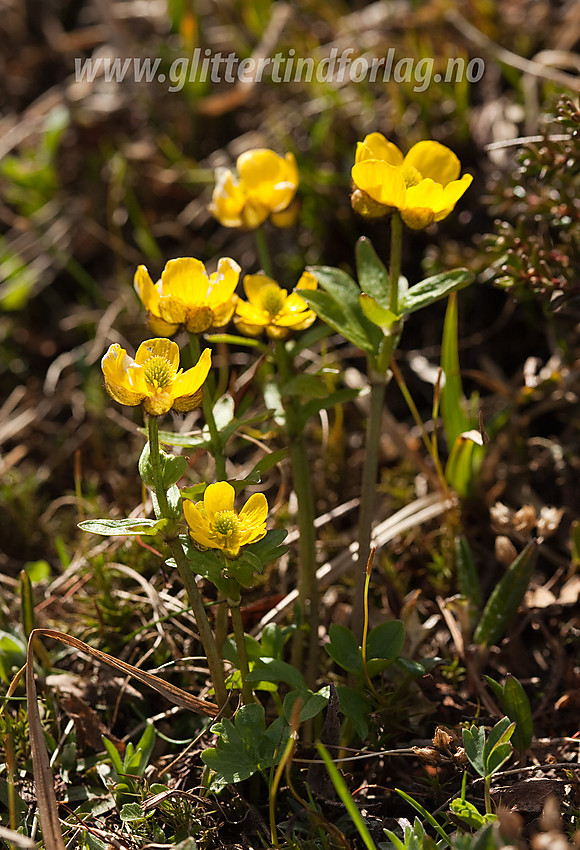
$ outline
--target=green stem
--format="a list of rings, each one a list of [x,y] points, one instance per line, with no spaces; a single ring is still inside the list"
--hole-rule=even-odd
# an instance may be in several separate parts
[[[389,365],[394,350],[399,341],[400,329],[393,327],[390,335],[384,336],[377,356],[368,358],[368,374],[371,386],[370,408],[367,422],[359,515],[358,544],[352,617],[352,630],[358,640],[362,640],[364,617],[364,594],[367,563],[370,556],[372,523],[375,511],[380,439],[382,427],[382,414],[387,386],[390,380]],[[398,315],[398,291],[401,268],[402,246],[402,223],[398,212],[394,211],[391,217],[391,241],[389,279],[389,305],[392,312]]]
[[[398,212],[394,210],[391,217],[391,238],[390,261],[389,271],[390,297],[389,302],[390,310],[396,315],[398,315],[398,303],[399,281],[401,271],[402,249],[402,222]]]
[[[258,259],[261,268],[268,277],[272,277],[272,266],[266,236],[263,227],[261,226],[255,230]]]
[[[253,703],[253,692],[251,686],[247,681],[247,676],[249,672],[248,658],[246,648],[244,631],[240,608],[240,601],[236,602],[232,600],[228,600],[231,616],[235,642],[237,650],[240,674],[241,674],[243,703],[246,705]]]
[[[308,648],[308,658],[305,675],[309,687],[315,687],[318,669],[319,640],[318,636],[319,616],[319,595],[316,571],[316,545],[314,499],[310,466],[299,407],[294,396],[282,398],[286,416],[286,432],[289,445],[294,489],[297,500],[300,555],[298,577],[298,602],[303,624],[308,624],[309,629]],[[282,341],[276,341],[276,359],[282,389],[292,376],[292,360]],[[292,663],[301,668],[302,652],[302,631],[297,630]]]
[[[218,481],[222,481],[227,480],[226,466],[224,448],[221,436],[217,427],[213,410],[213,401],[206,387],[203,392],[203,398],[202,405],[205,419],[210,435],[210,451],[214,460],[215,464],[216,477]],[[200,347],[198,335],[190,334],[189,338],[189,342],[193,365],[199,360],[200,354]]]
[[[205,651],[218,706],[222,709],[226,706],[227,696],[222,663],[206,613],[203,600],[196,583],[194,573],[178,537],[172,531],[170,536],[166,537],[165,541],[174,559],[182,582],[187,594],[197,625],[201,641]],[[154,483],[153,487],[158,505],[160,517],[171,521],[175,520],[168,502],[160,460],[158,425],[158,418],[150,415],[147,420],[150,460]]]
[[[484,788],[485,808],[486,814],[492,814],[491,788],[491,782],[492,776],[487,774],[484,778]]]

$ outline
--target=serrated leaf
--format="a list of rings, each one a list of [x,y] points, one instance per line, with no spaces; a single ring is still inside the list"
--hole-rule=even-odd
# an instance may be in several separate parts
[[[146,518],[142,518],[130,519],[128,518],[115,520],[111,519],[102,519],[88,520],[78,523],[78,527],[84,531],[105,536],[153,536],[163,530],[169,522],[165,519],[157,520]]]
[[[407,315],[432,304],[453,292],[460,290],[472,283],[474,279],[473,273],[463,267],[429,277],[409,288],[400,298],[398,307],[402,315]]]

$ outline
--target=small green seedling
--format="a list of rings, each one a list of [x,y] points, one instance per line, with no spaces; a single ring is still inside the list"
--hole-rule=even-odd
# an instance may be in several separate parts
[[[513,749],[510,740],[515,730],[516,724],[510,721],[509,717],[503,717],[493,728],[486,739],[485,727],[472,725],[469,729],[463,729],[462,734],[465,753],[472,767],[484,780],[485,806],[487,815],[492,812],[490,790],[492,777],[510,757]]]
[[[133,802],[138,792],[138,786],[132,777],[142,777],[149,762],[156,740],[155,727],[151,724],[147,724],[146,728],[135,747],[131,741],[127,745],[123,759],[114,744],[109,739],[102,737],[109,758],[110,770],[108,778],[114,785],[115,798],[119,807],[128,802]]]
[[[504,713],[517,725],[511,741],[516,750],[520,753],[524,753],[530,746],[533,735],[533,718],[529,699],[522,685],[512,674],[508,674],[503,686],[491,677],[485,676],[486,680],[501,703]]]

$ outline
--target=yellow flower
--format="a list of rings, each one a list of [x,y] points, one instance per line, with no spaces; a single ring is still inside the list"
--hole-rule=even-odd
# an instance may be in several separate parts
[[[205,489],[203,502],[194,503],[185,499],[183,503],[184,515],[189,527],[189,532],[194,542],[204,548],[221,550],[227,558],[235,558],[239,555],[241,547],[259,540],[265,536],[268,507],[267,500],[263,494],[253,494],[247,501],[238,514],[234,508],[235,489],[227,481],[211,484]]]
[[[118,343],[112,344],[102,359],[102,369],[107,390],[114,400],[124,405],[135,406],[142,403],[146,412],[154,416],[160,416],[173,409],[179,412],[188,412],[198,406],[202,399],[202,387],[211,366],[211,349],[205,349],[196,365],[184,372],[179,367],[179,349],[177,344],[163,337],[143,342],[139,347],[134,361]]]
[[[352,171],[354,189],[351,200],[355,210],[369,217],[377,217],[388,214],[394,208],[399,210],[403,221],[412,229],[422,229],[432,222],[441,220],[447,216],[472,182],[472,175],[466,174],[458,180],[461,168],[458,157],[447,147],[435,141],[420,141],[412,147],[406,156],[380,133],[374,132],[357,145],[356,159]]]
[[[249,302],[239,300],[236,306],[236,314],[233,318],[237,328],[249,336],[257,336],[265,330],[268,336],[275,339],[285,339],[291,331],[305,330],[314,322],[316,315],[313,310],[309,309],[307,303],[295,291],[288,295],[287,290],[283,289],[273,280],[264,274],[246,275],[242,284]],[[298,283],[297,289],[317,289],[317,281],[314,275],[304,271]]]
[[[229,258],[219,259],[217,271],[209,277],[202,262],[193,258],[177,258],[167,263],[158,282],[154,284],[145,265],[139,265],[134,280],[134,286],[142,302],[149,312],[149,322],[153,331],[161,336],[172,336],[181,325],[190,333],[203,333],[211,327],[223,327],[231,320],[237,299],[235,292],[241,269],[235,261]]]
[[[287,153],[283,158],[270,149],[254,149],[241,154],[238,158],[236,164],[238,175],[225,168],[216,168],[216,183],[209,208],[212,215],[224,226],[251,229],[258,228],[272,213],[276,224],[276,214],[282,213],[291,205],[297,190],[299,179],[297,166],[293,154]],[[288,223],[281,219],[285,227]]]

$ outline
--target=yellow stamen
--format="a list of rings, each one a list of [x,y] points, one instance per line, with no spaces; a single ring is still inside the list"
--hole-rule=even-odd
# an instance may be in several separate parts
[[[155,389],[161,389],[170,385],[176,377],[176,371],[166,359],[158,354],[146,361],[143,367],[143,374],[148,384]]]
[[[214,531],[225,536],[234,535],[239,529],[240,522],[237,514],[231,510],[224,510],[216,513],[214,520]]]
[[[402,165],[402,171],[405,182],[407,188],[414,186],[421,182],[422,176],[418,169],[413,166],[409,165]]]

